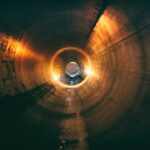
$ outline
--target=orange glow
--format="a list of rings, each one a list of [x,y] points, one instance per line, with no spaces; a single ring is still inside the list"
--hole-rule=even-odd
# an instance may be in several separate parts
[[[53,78],[56,82],[57,81],[60,79],[60,75],[56,73],[54,75],[53,73]]]
[[[89,44],[85,45],[90,49],[96,53],[103,51],[112,44],[112,41],[117,41],[120,36],[120,31],[121,25],[122,27],[125,19],[126,21],[126,18],[122,13],[120,10],[115,10],[117,9],[111,8],[109,7],[99,19],[96,25],[93,30],[88,42],[87,43]],[[115,13],[115,17],[114,15]]]
[[[86,75],[92,75],[93,74],[93,70],[90,69],[92,68],[85,68],[85,71]]]
[[[40,56],[34,53],[33,51],[25,41],[16,39],[10,36],[5,36],[7,35],[0,34],[0,43],[6,44],[5,45],[5,55],[6,55],[17,58],[21,57],[29,59],[29,58],[33,58],[37,59],[38,58],[39,60]]]
[[[28,44],[23,41],[17,41],[16,44],[16,57],[18,57],[23,56],[23,57],[28,59],[30,58],[34,59],[32,58],[36,59],[39,59],[41,56],[37,54],[35,54],[31,48],[30,48]]]
[[[57,66],[55,60],[56,62],[56,59],[61,53],[65,51],[69,51],[71,50],[76,51],[82,54],[85,58],[86,59],[80,61],[84,61],[83,64],[84,64],[84,68],[91,68],[91,61],[87,53],[82,50],[78,48],[72,47],[65,47],[67,48],[63,48],[57,51],[52,58],[52,59],[50,63],[50,76],[52,77],[52,81],[56,84],[57,84],[63,87],[69,88],[73,88],[81,86],[87,79],[88,78],[90,74],[87,74],[87,76],[84,81],[83,81],[77,85],[71,85],[71,86],[64,84],[59,81],[61,73],[62,73],[61,70],[61,66]]]

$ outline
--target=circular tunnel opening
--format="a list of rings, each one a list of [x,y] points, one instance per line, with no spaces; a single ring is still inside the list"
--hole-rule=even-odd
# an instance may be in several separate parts
[[[65,82],[67,82],[67,84],[72,85],[74,85],[80,83],[82,81],[83,77],[80,75],[81,69],[78,64],[77,62],[72,61],[70,62],[66,65],[66,69],[65,72],[66,70],[65,79],[66,77]]]
[[[73,87],[74,85],[78,85],[82,83],[87,79],[88,75],[86,72],[87,68],[91,67],[90,66],[90,59],[87,53],[81,49],[80,48],[72,47],[65,47],[67,48],[63,48],[57,51],[52,58],[50,65],[50,73],[53,80],[61,85],[65,86],[69,86]]]
[[[116,149],[115,146],[126,149],[135,144],[132,149],[138,148],[140,143],[142,149],[147,142],[150,123],[149,119],[150,109],[149,75],[150,71],[149,31],[149,8],[146,1],[105,1],[81,1],[59,2],[55,1],[31,3],[27,3],[27,7],[21,8],[23,4],[14,3],[14,7],[10,8],[8,2],[5,8],[3,4],[0,10],[2,15],[0,19],[1,23],[0,27],[1,31],[0,36],[0,80],[1,126],[1,138],[4,145],[10,145],[9,141],[18,148],[18,140],[22,142],[18,149],[24,145],[26,149],[32,148],[33,149],[76,149],[80,150],[87,149],[97,149],[112,149]],[[75,45],[83,48],[70,47],[70,45]]]
[[[66,74],[70,77],[75,77],[79,75],[80,74],[80,70],[79,65],[75,62],[71,61],[73,62],[69,62],[66,67]]]

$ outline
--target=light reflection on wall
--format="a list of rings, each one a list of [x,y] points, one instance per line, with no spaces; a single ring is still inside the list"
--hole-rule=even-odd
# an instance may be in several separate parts
[[[44,64],[44,58],[38,54],[34,53],[32,49],[26,41],[22,39],[17,39],[11,36],[0,34],[0,82],[0,86],[2,94],[1,96],[6,95],[4,94],[13,95],[17,92],[22,92],[35,86],[46,80],[49,80],[45,77],[46,75],[46,71],[44,71],[44,67],[41,67],[41,64]],[[10,84],[12,88],[9,88]],[[45,75],[41,75],[44,74],[45,74]]]

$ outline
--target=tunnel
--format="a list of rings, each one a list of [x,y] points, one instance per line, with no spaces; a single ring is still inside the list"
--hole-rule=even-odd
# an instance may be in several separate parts
[[[14,150],[73,150],[125,150],[150,149],[150,2],[146,0],[60,0],[16,1],[18,0],[11,1],[7,0],[0,3],[0,119],[0,150]]]

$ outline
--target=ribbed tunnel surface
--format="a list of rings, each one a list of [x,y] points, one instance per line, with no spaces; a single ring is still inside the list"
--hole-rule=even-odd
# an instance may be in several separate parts
[[[9,1],[0,5],[0,115],[1,119],[0,128],[0,149],[4,150],[13,149],[27,149],[73,150],[126,149],[146,149],[150,148],[150,100],[150,40],[150,4],[148,0],[137,1],[121,0],[81,0],[69,1],[65,0],[57,1],[49,0],[51,1],[37,1],[33,2],[23,1]],[[60,49],[67,49],[67,52],[54,59]],[[66,67],[73,62],[76,66],[72,66]],[[72,49],[78,50],[77,54]]]

